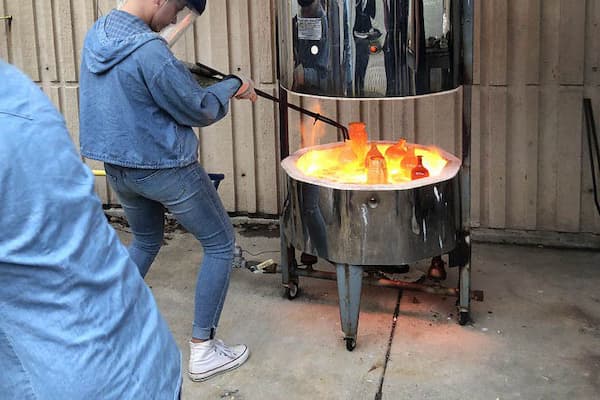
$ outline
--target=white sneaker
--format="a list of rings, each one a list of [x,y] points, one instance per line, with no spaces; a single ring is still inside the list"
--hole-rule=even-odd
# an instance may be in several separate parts
[[[249,358],[249,351],[247,345],[241,345],[227,346],[221,340],[215,339],[199,343],[190,342],[190,357],[188,375],[192,381],[204,381],[218,374],[232,370],[243,364]]]

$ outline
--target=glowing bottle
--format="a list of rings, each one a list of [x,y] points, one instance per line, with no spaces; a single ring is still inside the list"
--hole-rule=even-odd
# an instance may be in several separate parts
[[[407,176],[418,163],[418,160],[413,147],[410,147],[407,152],[402,159],[400,164],[402,169],[406,170],[406,174]]]
[[[418,157],[417,155],[417,164],[411,171],[411,180],[419,179],[424,178],[429,176],[429,171],[423,166],[422,159],[423,156],[419,155]]]
[[[389,168],[389,172],[394,175],[401,171],[401,161],[408,151],[408,147],[406,145],[406,139],[400,139],[397,143],[387,148],[385,152],[385,157],[387,164]]]
[[[359,159],[363,159],[367,151],[368,133],[367,135],[366,126],[364,122],[351,122],[349,125],[349,129],[350,143],[352,147],[353,152]]]
[[[372,184],[383,184],[387,183],[387,173],[386,162],[384,157],[378,149],[375,143],[371,143],[371,147],[366,156],[365,161],[365,166],[367,170],[367,183]]]
[[[408,147],[406,145],[406,139],[400,139],[397,143],[389,147],[385,152],[385,157],[388,161],[393,160],[401,160],[408,151]]]

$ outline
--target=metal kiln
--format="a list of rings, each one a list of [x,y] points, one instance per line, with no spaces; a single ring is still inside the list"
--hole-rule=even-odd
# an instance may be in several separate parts
[[[472,0],[279,0],[278,25],[280,132],[280,154],[287,184],[287,192],[281,217],[281,262],[283,282],[288,298],[293,299],[298,293],[299,275],[337,280],[342,326],[348,351],[355,349],[362,282],[366,279],[369,283],[457,296],[459,324],[469,322],[471,297],[482,299],[482,293],[470,291],[469,201],[470,89],[472,54]],[[374,99],[426,96],[432,93],[458,89],[464,83],[462,159],[445,153],[448,164],[440,177],[397,185],[348,185],[311,178],[297,169],[297,161],[308,149],[303,149],[289,157],[289,134],[299,134],[299,128],[288,125],[288,92],[305,96],[334,98],[339,101],[370,101]],[[390,280],[381,272],[392,271],[399,266],[430,257],[437,268],[443,268],[441,256],[449,253],[449,265],[459,267],[459,282],[456,288]],[[336,266],[336,273],[315,270],[309,265],[299,269],[295,250],[329,261]]]
[[[282,227],[286,240],[296,248],[334,263],[369,266],[394,266],[415,262],[431,256],[447,253],[455,247],[457,218],[460,212],[459,207],[457,175],[460,167],[460,160],[444,151],[444,158],[451,160],[445,167],[442,176],[394,184],[373,185],[369,184],[351,184],[306,176],[297,166],[297,160],[313,148],[305,148],[283,160],[282,165],[287,174],[288,200],[282,216]],[[340,146],[336,143],[318,147]]]

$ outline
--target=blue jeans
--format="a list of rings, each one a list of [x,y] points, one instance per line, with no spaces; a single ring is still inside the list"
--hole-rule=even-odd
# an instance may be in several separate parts
[[[235,238],[232,225],[212,182],[203,168],[197,162],[185,167],[165,169],[137,169],[105,164],[105,168],[110,185],[116,193],[123,208],[133,234],[133,241],[128,248],[130,256],[137,265],[142,276],[146,275],[162,244],[164,233],[164,210],[168,210],[187,231],[193,234],[203,247],[204,254],[196,284],[194,317],[192,337],[199,339],[210,339],[214,337],[228,288],[232,266]]]

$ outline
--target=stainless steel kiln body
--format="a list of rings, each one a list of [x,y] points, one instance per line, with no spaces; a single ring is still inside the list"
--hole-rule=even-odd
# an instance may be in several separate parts
[[[460,203],[458,196],[458,177],[418,188],[399,190],[342,190],[300,181],[288,175],[287,179],[288,195],[282,215],[282,228],[288,241],[297,249],[335,263],[369,266],[394,266],[411,263],[430,257],[448,253],[455,245]]]

